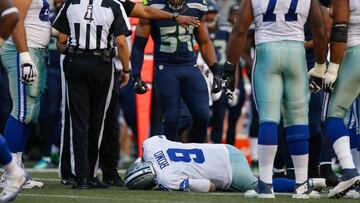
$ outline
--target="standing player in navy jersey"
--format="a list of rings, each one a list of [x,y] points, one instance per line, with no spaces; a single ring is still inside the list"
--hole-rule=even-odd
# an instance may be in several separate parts
[[[163,113],[164,121],[164,133],[168,139],[174,141],[178,140],[177,132],[180,112],[181,98],[187,106],[191,114],[193,121],[193,125],[190,134],[189,142],[204,142],[205,140],[209,117],[209,101],[207,85],[205,80],[200,71],[196,66],[196,58],[193,46],[193,41],[195,37],[200,46],[200,50],[205,61],[213,72],[217,65],[215,51],[208,35],[207,29],[203,21],[199,27],[189,26],[185,28],[176,24],[175,20],[140,20],[140,24],[137,28],[132,51],[132,56],[133,78],[136,84],[142,84],[139,71],[142,66],[144,53],[144,49],[150,33],[155,43],[154,53],[155,69],[155,84],[160,106]],[[203,1],[195,0],[184,1],[180,0],[150,0],[147,5],[154,7],[179,15],[183,15],[194,16],[201,20],[207,9],[206,5]]]

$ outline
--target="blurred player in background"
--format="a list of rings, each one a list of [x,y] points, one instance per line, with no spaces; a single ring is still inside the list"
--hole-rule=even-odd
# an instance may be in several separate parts
[[[332,92],[330,99],[326,101],[329,105],[326,109],[326,113],[325,130],[329,139],[330,143],[333,147],[342,168],[342,174],[340,183],[334,189],[330,190],[329,198],[339,198],[343,196],[350,190],[360,184],[360,176],[354,164],[350,148],[350,143],[349,134],[343,120],[346,112],[358,96],[360,92],[360,73],[359,68],[360,60],[360,6],[356,0],[335,0],[332,2],[333,10],[332,14],[333,24],[330,42],[331,52],[330,63],[327,69],[318,67],[313,71],[319,74],[311,76],[322,77],[323,89],[328,92]],[[340,71],[338,66],[341,66]]]
[[[7,179],[8,183],[4,189],[0,194],[0,201],[3,202],[11,201],[15,199],[22,186],[26,181],[25,175],[25,171],[21,167],[17,165],[16,159],[13,159],[11,155],[8,147],[4,138],[0,134],[0,163],[4,168],[7,174]],[[11,1],[7,0],[0,0],[0,46],[2,46],[5,41],[10,35],[14,29],[16,25],[19,20],[18,10],[12,5]]]
[[[319,198],[319,194],[311,189],[308,182],[308,154],[309,150],[308,105],[308,80],[304,44],[304,34],[303,27],[308,18],[313,35],[316,63],[320,66],[326,66],[327,40],[320,5],[317,0],[309,0],[303,1],[291,0],[274,1],[244,0],[240,8],[237,19],[228,44],[228,61],[225,66],[225,70],[234,69],[244,48],[250,23],[254,20],[255,24],[256,59],[252,77],[254,95],[260,118],[259,140],[258,152],[260,177],[256,189],[250,193],[246,194],[247,197],[270,198],[275,198],[272,186],[272,178],[274,158],[277,150],[277,130],[281,115],[283,116],[290,153],[295,167],[296,189],[293,198]]]
[[[155,84],[160,106],[163,113],[164,121],[164,133],[169,140],[178,140],[177,132],[180,113],[180,104],[182,99],[191,113],[193,124],[190,133],[190,142],[204,142],[205,140],[209,117],[209,105],[208,90],[206,82],[200,71],[196,67],[196,60],[193,45],[193,39],[196,38],[205,61],[213,72],[216,68],[217,64],[214,48],[208,35],[207,29],[203,21],[198,27],[190,26],[185,28],[176,24],[174,20],[140,20],[140,24],[136,29],[136,34],[132,50],[132,58],[133,78],[136,84],[143,84],[140,75],[140,70],[142,66],[144,54],[144,49],[150,33],[155,43],[154,53],[155,71]],[[147,5],[153,6],[172,13],[184,15],[194,16],[201,20],[207,9],[206,5],[203,1],[193,0],[189,1],[179,0],[150,0]],[[217,79],[214,86],[217,92],[222,89]],[[213,78],[219,79],[217,76]]]
[[[19,11],[19,15],[20,19],[11,36],[3,47],[1,53],[1,59],[9,78],[9,85],[13,106],[11,114],[7,121],[4,132],[4,136],[14,159],[20,167],[22,164],[22,156],[26,143],[26,139],[29,133],[30,122],[37,121],[40,109],[40,98],[45,88],[47,72],[45,58],[47,54],[46,48],[50,39],[51,27],[49,19],[49,4],[47,0],[13,0],[14,5]],[[24,188],[42,187],[44,183],[32,180],[28,180]],[[1,180],[1,186],[6,185],[6,174],[4,173]]]

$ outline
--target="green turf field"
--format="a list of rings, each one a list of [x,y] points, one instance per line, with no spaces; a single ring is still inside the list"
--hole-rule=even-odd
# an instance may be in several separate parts
[[[169,202],[173,203],[182,202],[201,202],[205,203],[216,202],[224,202],[228,203],[233,202],[264,202],[268,203],[277,202],[325,202],[329,203],[336,202],[360,202],[359,200],[357,201],[344,199],[338,200],[330,200],[325,197],[319,200],[298,200],[296,201],[292,200],[290,196],[283,195],[279,196],[279,194],[275,200],[261,200],[244,198],[243,194],[239,193],[209,193],[205,194],[177,192],[153,191],[130,191],[125,188],[113,188],[106,190],[93,189],[85,190],[77,190],[71,189],[71,186],[65,186],[61,185],[57,177],[57,172],[51,172],[43,173],[33,172],[31,174],[34,179],[40,180],[45,183],[45,187],[41,189],[23,189],[15,202],[34,203],[65,203],[76,202],[80,203],[125,202],[135,203],[136,202]]]

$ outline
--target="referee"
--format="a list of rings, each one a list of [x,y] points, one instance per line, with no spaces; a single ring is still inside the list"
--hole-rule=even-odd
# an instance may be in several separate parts
[[[115,53],[114,41],[116,43],[118,51],[118,56],[123,67],[122,73],[120,77],[122,86],[126,85],[129,79],[129,49],[127,44],[126,37],[131,34],[129,26],[124,19],[125,12],[121,3],[115,0],[67,0],[58,15],[53,25],[54,28],[59,31],[58,44],[58,49],[66,55],[63,63],[65,76],[68,87],[68,101],[70,116],[70,136],[72,139],[75,167],[74,172],[76,176],[77,184],[72,188],[84,189],[101,186],[95,181],[96,173],[95,169],[98,158],[98,150],[104,125],[105,114],[110,102],[113,87],[114,75],[111,60]]]

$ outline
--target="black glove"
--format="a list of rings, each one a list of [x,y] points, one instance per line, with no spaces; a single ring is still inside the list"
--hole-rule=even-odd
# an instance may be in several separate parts
[[[311,76],[310,75],[309,82],[309,89],[311,93],[316,93],[320,91],[322,87],[322,78]]]
[[[142,80],[140,76],[135,76],[133,77],[134,85],[134,90],[136,94],[143,94],[150,90],[149,89],[145,82]]]
[[[222,76],[223,81],[225,81],[225,88],[230,90],[232,93],[235,89],[235,76],[236,64],[231,64],[227,62],[225,64],[224,72]]]
[[[216,94],[217,93],[221,91],[222,89],[222,80],[220,76],[217,72],[219,72],[215,69],[217,69],[217,63],[212,64],[209,68],[213,74],[213,82],[211,92]]]

